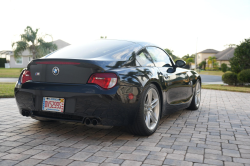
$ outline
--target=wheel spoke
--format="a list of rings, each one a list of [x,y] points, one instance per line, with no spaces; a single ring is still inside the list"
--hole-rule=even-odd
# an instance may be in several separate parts
[[[152,109],[157,106],[159,102],[158,103],[158,99],[154,99],[151,104],[151,107]]]
[[[150,116],[149,112],[147,112],[145,121],[148,128],[150,127]]]
[[[157,122],[157,119],[154,112],[153,111],[149,111],[151,120],[155,123]]]
[[[152,101],[152,90],[149,90],[148,93],[148,105],[150,105]]]

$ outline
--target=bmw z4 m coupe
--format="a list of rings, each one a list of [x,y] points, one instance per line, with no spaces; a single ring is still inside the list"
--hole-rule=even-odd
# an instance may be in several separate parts
[[[77,121],[89,125],[125,126],[132,133],[138,135],[152,135],[156,130],[160,120],[166,114],[183,109],[198,110],[201,99],[201,79],[198,73],[194,71],[182,68],[186,63],[181,60],[173,61],[171,57],[162,49],[155,45],[145,42],[117,40],[104,40],[99,40],[83,45],[76,45],[68,46],[62,49],[49,54],[42,58],[31,61],[26,68],[22,72],[15,86],[15,97],[20,113],[24,116],[29,116],[34,119],[41,120],[56,120]]]

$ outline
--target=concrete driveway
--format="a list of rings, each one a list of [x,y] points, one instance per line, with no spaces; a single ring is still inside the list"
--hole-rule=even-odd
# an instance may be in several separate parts
[[[183,110],[165,117],[160,121],[160,125],[156,133],[148,137],[135,136],[128,133],[121,127],[117,127],[110,129],[99,129],[86,127],[80,123],[68,122],[40,122],[20,115],[14,99],[0,99],[0,165],[38,165],[42,166],[49,165],[90,166],[95,166],[99,165],[104,166],[108,165],[113,166],[119,165],[126,166],[132,166],[169,165],[198,166],[203,165],[223,165],[230,166],[235,165],[244,166],[249,166],[250,160],[250,93],[243,93],[209,90],[202,90],[202,102],[199,110],[195,111]]]

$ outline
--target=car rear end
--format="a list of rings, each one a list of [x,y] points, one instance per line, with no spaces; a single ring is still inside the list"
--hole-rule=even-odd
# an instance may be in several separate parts
[[[78,121],[86,124],[117,125],[115,126],[131,124],[136,110],[138,110],[138,101],[130,96],[123,91],[132,87],[122,86],[121,87],[119,73],[112,71],[105,71],[100,67],[86,60],[60,59],[37,59],[39,60],[34,60],[28,65],[27,69],[23,70],[15,88],[15,97],[20,113],[24,116],[30,116],[37,119],[42,118],[57,120]],[[138,92],[137,87],[133,87],[134,90]]]

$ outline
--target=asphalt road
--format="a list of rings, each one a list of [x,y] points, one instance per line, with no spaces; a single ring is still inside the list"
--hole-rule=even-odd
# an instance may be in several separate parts
[[[202,80],[202,83],[207,84],[224,84],[222,81],[222,76],[207,75],[200,75]]]
[[[0,78],[0,82],[7,82],[14,83],[19,79],[17,78]]]

